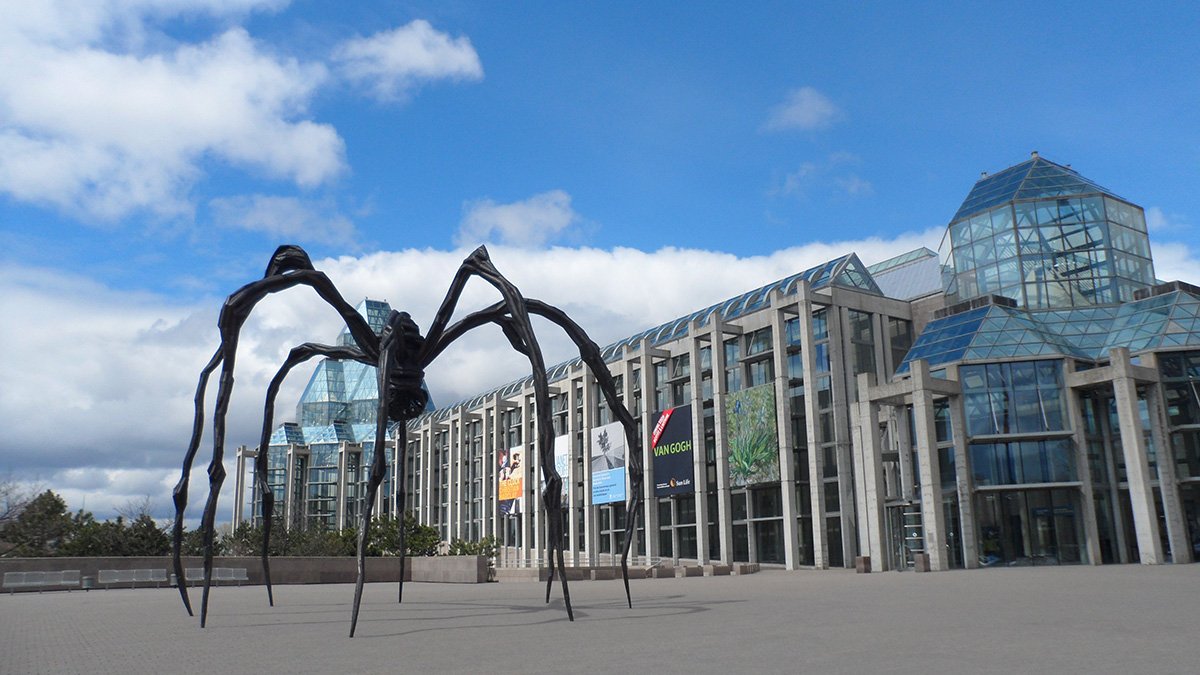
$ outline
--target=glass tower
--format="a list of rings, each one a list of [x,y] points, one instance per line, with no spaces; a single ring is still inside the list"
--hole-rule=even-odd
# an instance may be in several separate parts
[[[992,294],[1009,297],[1028,310],[1108,305],[1132,300],[1135,290],[1152,286],[1155,280],[1143,209],[1123,199],[1069,168],[1039,157],[1036,152],[1027,161],[978,180],[949,225],[940,250],[944,262],[944,283],[950,304]]]

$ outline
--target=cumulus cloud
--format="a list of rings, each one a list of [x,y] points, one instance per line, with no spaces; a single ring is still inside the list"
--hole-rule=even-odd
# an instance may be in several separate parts
[[[344,143],[332,127],[306,119],[307,105],[327,75],[324,66],[272,55],[240,28],[231,28],[203,42],[178,44],[153,31],[152,20],[201,11],[221,16],[277,6],[279,2],[146,2],[38,3],[34,8],[15,10],[0,32],[6,55],[0,62],[0,190],[19,200],[52,206],[79,218],[114,221],[137,211],[172,217],[191,212],[188,190],[203,173],[202,162],[214,159],[308,187],[325,182],[344,168]]]
[[[257,194],[215,199],[210,202],[215,221],[219,225],[259,232],[290,241],[302,243],[313,242],[321,243],[344,244],[353,242],[355,237],[355,226],[347,217],[337,211],[336,206],[327,201],[306,200],[300,198]]]
[[[435,29],[426,20],[415,20],[408,24],[391,30],[349,40],[338,46],[333,57],[346,77],[367,87],[377,99],[384,101],[402,100],[414,88],[425,82],[442,79],[476,81],[483,78],[483,70],[480,60],[469,39],[464,36],[455,38]]]
[[[771,109],[763,128],[767,131],[782,131],[795,129],[810,131],[828,128],[841,117],[841,111],[828,97],[813,87],[804,86],[789,93],[785,100]]]
[[[1176,231],[1184,230],[1190,227],[1184,218],[1176,214],[1166,212],[1165,210],[1157,206],[1151,206],[1145,210],[1145,217],[1148,230],[1153,233],[1166,233]]]
[[[454,242],[462,247],[491,241],[521,247],[539,247],[563,234],[570,226],[579,222],[581,217],[572,209],[570,195],[563,190],[554,190],[535,195],[525,200],[506,204],[499,204],[489,199],[470,202],[465,206],[465,213]]]

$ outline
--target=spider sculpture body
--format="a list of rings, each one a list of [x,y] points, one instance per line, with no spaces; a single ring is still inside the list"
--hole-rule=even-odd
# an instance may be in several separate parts
[[[274,253],[263,278],[242,287],[227,298],[218,321],[221,343],[201,373],[196,393],[193,429],[179,480],[173,492],[176,515],[173,532],[173,565],[177,580],[184,580],[181,547],[190,473],[204,431],[203,406],[210,374],[221,368],[213,422],[213,455],[208,469],[209,491],[201,520],[204,553],[201,627],[206,623],[212,572],[215,514],[219,492],[226,474],[223,464],[225,428],[240,330],[258,302],[273,293],[300,285],[309,286],[342,317],[357,346],[333,346],[306,342],[293,349],[268,386],[259,450],[255,463],[255,479],[261,496],[264,530],[261,559],[269,603],[273,606],[268,551],[275,497],[266,482],[268,445],[273,422],[274,404],[281,383],[294,366],[318,356],[359,362],[377,367],[378,407],[374,452],[358,532],[357,577],[349,637],[354,637],[365,578],[366,539],[376,495],[386,473],[385,439],[389,423],[398,423],[401,430],[425,409],[428,397],[422,386],[424,370],[446,347],[471,329],[490,323],[497,324],[513,348],[528,358],[533,374],[538,429],[551,429],[549,390],[543,357],[530,322],[530,314],[540,315],[563,329],[580,350],[581,358],[592,372],[607,403],[626,432],[628,448],[639,448],[633,418],[617,396],[614,382],[596,344],[562,310],[525,296],[493,267],[485,247],[477,248],[460,266],[426,336],[422,335],[407,313],[392,311],[379,336],[341,295],[325,274],[315,269],[306,253],[297,246],[282,246]],[[548,577],[545,598],[548,603],[557,567],[569,620],[574,620],[564,565],[561,478],[554,466],[552,434],[539,433],[537,458],[546,482],[541,496],[546,516]],[[631,491],[621,566],[627,600],[630,606],[627,560],[641,502],[643,471],[639,452],[629,452]],[[498,290],[502,298],[499,302],[449,323],[469,278],[477,276]],[[404,504],[405,441],[396,442],[397,505]],[[177,585],[189,616],[193,613],[185,582]],[[401,555],[398,599],[402,601],[404,559]],[[401,527],[399,549],[405,548]]]

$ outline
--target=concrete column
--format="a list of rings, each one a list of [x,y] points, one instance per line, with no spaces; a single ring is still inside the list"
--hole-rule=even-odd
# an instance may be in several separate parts
[[[862,373],[857,378],[859,397],[856,427],[859,439],[856,455],[860,460],[859,481],[860,505],[860,539],[863,544],[860,548],[871,558],[871,571],[887,571],[889,567],[885,547],[885,521],[886,485],[884,481],[882,451],[880,441],[878,408],[869,398],[870,388],[874,386],[874,377],[868,373]]]
[[[233,509],[232,527],[235,531],[239,523],[243,520],[243,515],[245,494],[245,471],[246,455],[251,452],[244,446],[239,446],[236,452],[234,499]]]
[[[639,356],[636,361],[641,373],[642,408],[639,417],[641,421],[640,447],[627,449],[628,453],[638,453],[642,459],[644,478],[642,487],[645,516],[643,523],[646,555],[651,558],[661,557],[658,534],[659,526],[658,512],[652,456],[648,451],[650,438],[655,422],[653,407],[656,407],[655,395],[657,384],[651,352],[652,348],[648,339],[641,340]],[[627,469],[626,473],[628,481],[629,473]]]
[[[795,442],[791,426],[790,400],[788,395],[787,356],[785,333],[784,301],[780,290],[774,290],[771,297],[771,320],[772,342],[775,377],[775,390],[779,447],[780,486],[782,502],[785,565],[787,569],[798,569],[798,534],[795,472],[792,449]],[[793,302],[790,308],[796,307]]]
[[[1192,546],[1189,538],[1175,470],[1174,450],[1171,445],[1166,430],[1168,423],[1160,384],[1156,383],[1147,388],[1147,401],[1151,424],[1152,438],[1156,451],[1156,461],[1160,492],[1162,496],[1164,516],[1171,553],[1172,563],[1193,563]]]
[[[979,568],[979,553],[977,523],[974,514],[974,483],[968,448],[967,425],[962,395],[951,396],[949,400],[956,472],[956,488],[958,499],[964,566],[968,569]]]
[[[348,523],[348,516],[346,507],[348,479],[347,473],[349,465],[348,458],[349,453],[347,442],[339,442],[338,447],[338,468],[337,491],[335,501],[335,521],[339,531],[345,529],[348,525],[352,527],[353,523]]]
[[[591,437],[591,431],[596,425],[595,409],[597,405],[597,393],[595,389],[595,376],[588,370],[583,377],[583,445],[581,449],[583,472],[582,514],[584,522],[584,551],[589,565],[595,565],[599,563],[598,532],[599,518],[597,508],[592,502]]]
[[[940,469],[938,458],[933,395],[929,388],[930,375],[927,361],[920,360],[912,364],[914,388],[913,399],[918,461],[921,481],[920,490],[923,534],[926,553],[928,557],[931,571],[942,571],[947,569],[945,522],[943,508]]]
[[[1090,565],[1099,565],[1102,561],[1099,533],[1095,510],[1094,489],[1088,453],[1089,449],[1081,407],[1081,398],[1077,389],[1066,386],[1066,404],[1068,408],[1068,416],[1075,448],[1075,460],[1077,475],[1080,485],[1081,508],[1085,535],[1085,547]],[[1074,371],[1074,363],[1068,359],[1065,364],[1067,373]]]
[[[1124,519],[1122,515],[1120,493],[1118,485],[1115,452],[1113,441],[1119,430],[1115,432],[1111,427],[1109,411],[1103,400],[1097,400],[1096,405],[1096,414],[1102,430],[1104,442],[1104,458],[1108,479],[1108,497],[1109,517],[1112,524],[1118,562],[1125,565],[1130,562],[1129,549]]]
[[[580,548],[579,529],[580,509],[577,508],[579,489],[576,484],[579,479],[577,458],[580,451],[576,438],[580,428],[576,413],[576,409],[580,399],[577,387],[579,378],[571,377],[567,379],[567,419],[566,432],[568,439],[568,449],[567,474],[562,477],[566,487],[565,505],[568,509],[567,530],[567,549],[566,557],[572,565],[579,565],[579,552]]]
[[[537,497],[538,490],[537,481],[540,474],[536,469],[538,452],[536,436],[538,432],[535,418],[536,410],[530,400],[531,386],[525,386],[520,391],[521,422],[522,430],[521,443],[523,450],[523,489],[524,503],[520,518],[522,537],[521,558],[531,561],[531,565],[535,566],[541,562],[540,552],[542,547],[540,521],[540,507]]]
[[[1159,533],[1147,452],[1139,411],[1136,382],[1132,375],[1129,351],[1125,348],[1113,348],[1110,353],[1111,362],[1115,375],[1113,383],[1132,511],[1140,559],[1142,564],[1162,564],[1163,552]]]
[[[687,339],[690,367],[693,451],[693,480],[696,520],[697,562],[702,565],[710,563],[709,546],[707,484],[707,451],[704,440],[703,376],[700,355],[700,341],[696,336],[699,332],[697,323],[693,321],[689,328]]]
[[[827,311],[828,319],[834,428],[838,466],[838,478],[842,543],[844,567],[852,567],[858,550],[856,519],[854,509],[846,507],[855,503],[853,468],[850,449],[851,444],[848,422],[850,415],[848,376],[852,371],[849,364],[852,354],[847,337],[849,333],[847,311],[843,308],[832,304]]]
[[[285,510],[285,522],[284,527],[290,529],[302,512],[302,505],[298,506],[294,503],[296,502],[294,486],[297,478],[296,473],[296,448],[295,444],[289,444],[286,454],[286,480],[284,496]]]
[[[818,408],[816,398],[816,367],[812,317],[814,306],[810,298],[810,285],[805,279],[797,289],[804,382],[805,386],[806,430],[808,450],[812,535],[814,551],[814,566],[820,569],[828,568],[828,548],[825,515],[826,508],[823,482],[824,460],[820,445]]]
[[[725,409],[726,397],[724,339],[725,335],[721,319],[715,314],[712,320],[711,336],[715,439],[716,447],[717,499],[718,505],[717,526],[720,545],[721,559],[727,563],[732,562],[733,547],[732,540],[733,534],[727,448],[725,437]]]

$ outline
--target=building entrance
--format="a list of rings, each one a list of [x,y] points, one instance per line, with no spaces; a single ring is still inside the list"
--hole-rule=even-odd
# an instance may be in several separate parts
[[[1077,491],[1069,488],[990,491],[977,494],[977,516],[979,523],[979,553],[981,566],[1010,565],[1008,566],[1074,564],[1086,562],[1081,544],[1082,538]]]

